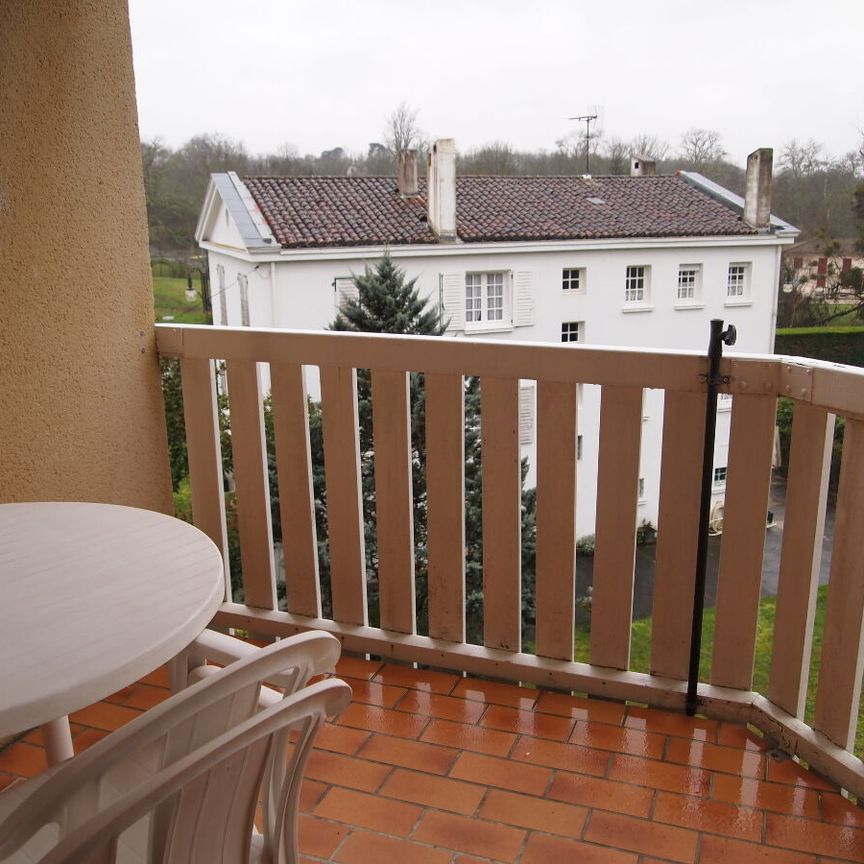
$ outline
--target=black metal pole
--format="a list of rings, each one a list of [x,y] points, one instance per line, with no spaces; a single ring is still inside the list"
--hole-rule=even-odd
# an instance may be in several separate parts
[[[734,345],[736,337],[736,329],[731,324],[724,332],[722,319],[711,319],[710,326],[705,423],[704,436],[699,527],[694,594],[686,709],[687,715],[692,716],[696,713],[703,615],[707,566],[709,514],[713,479],[713,464],[718,386],[721,382],[719,371],[723,344]]]

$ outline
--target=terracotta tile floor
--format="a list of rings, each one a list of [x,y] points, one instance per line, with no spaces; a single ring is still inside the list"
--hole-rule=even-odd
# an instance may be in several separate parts
[[[843,861],[864,862],[864,812],[795,762],[774,759],[758,735],[744,727],[671,713],[495,683],[345,656],[337,672],[354,687],[354,701],[337,722],[322,729],[303,787],[300,844],[304,862],[441,864],[578,862],[582,864],[739,864],[824,864]],[[167,676],[163,669],[71,718],[76,748],[83,749],[167,696]],[[38,731],[0,752],[0,787],[43,770],[45,761]]]

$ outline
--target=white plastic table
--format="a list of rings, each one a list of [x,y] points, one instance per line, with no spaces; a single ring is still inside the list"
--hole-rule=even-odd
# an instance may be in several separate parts
[[[159,513],[122,506],[79,503],[26,503],[0,505],[0,737],[44,724],[47,755],[52,764],[72,755],[67,715],[124,688],[174,657],[207,626],[224,597],[223,559],[210,539],[191,525]]]

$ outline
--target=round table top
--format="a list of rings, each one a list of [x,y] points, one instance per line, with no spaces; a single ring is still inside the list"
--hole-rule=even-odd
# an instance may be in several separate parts
[[[114,504],[54,503],[0,504],[0,735],[23,731],[94,703],[132,683],[172,658],[202,632],[214,615],[224,596],[223,562],[217,548],[207,536],[191,525],[159,513]]]

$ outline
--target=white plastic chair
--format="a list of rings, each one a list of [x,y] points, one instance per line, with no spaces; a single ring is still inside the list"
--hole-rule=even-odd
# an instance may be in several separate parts
[[[285,695],[295,692],[307,684],[312,677],[333,672],[340,653],[341,645],[332,635],[319,631],[311,631],[282,640],[281,644],[297,646],[290,655],[286,654],[286,667],[277,674],[268,677],[268,681],[282,688],[282,694],[269,687],[262,687],[260,698],[261,707],[266,707],[273,704]],[[245,657],[254,656],[260,649],[252,644],[219,632],[206,629],[172,661],[170,668],[172,693],[177,693],[217,672],[222,668]]]
[[[258,710],[259,683],[285,668],[285,656],[296,658],[297,647],[286,640],[259,650],[157,706],[70,761],[0,794],[0,861],[63,864],[106,864],[114,861],[169,864],[294,864],[298,860],[296,829],[300,782],[314,734],[325,717],[339,712],[350,702],[351,690],[346,683],[334,679],[313,684],[263,710]],[[265,812],[264,836],[254,834],[254,817],[261,787],[269,782],[277,759],[283,780]]]

